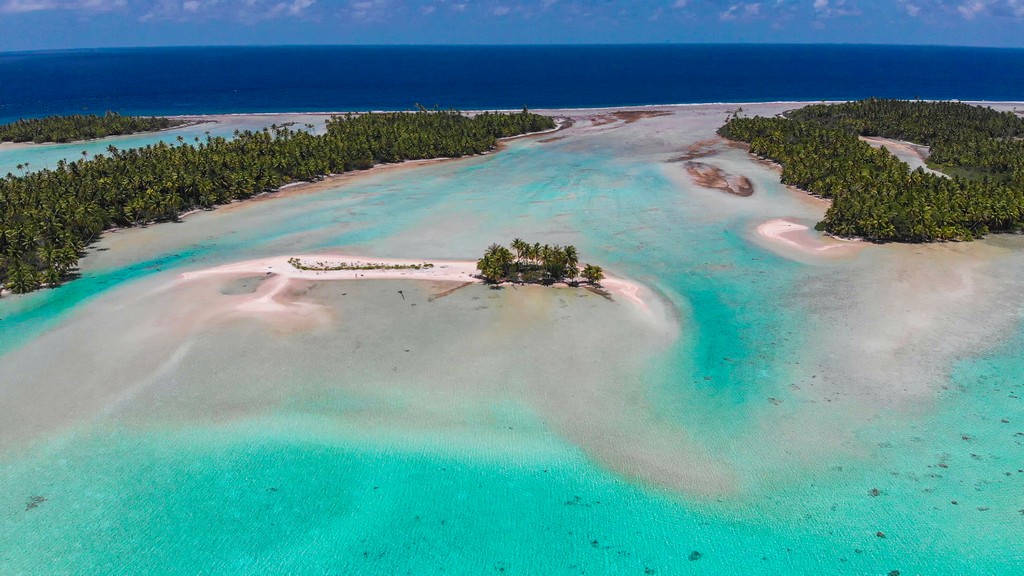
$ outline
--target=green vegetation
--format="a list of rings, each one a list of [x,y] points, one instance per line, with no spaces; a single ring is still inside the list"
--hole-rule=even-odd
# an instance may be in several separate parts
[[[287,261],[296,269],[310,271],[358,271],[381,270],[415,270],[430,269],[434,267],[433,263],[409,264],[362,263],[362,262],[349,263],[345,262],[331,264],[319,261],[314,264],[309,264],[304,262],[298,258],[291,258]]]
[[[817,229],[841,236],[860,237],[874,241],[922,242],[942,240],[972,240],[993,231],[1017,231],[1024,222],[1024,121],[1014,114],[961,103],[881,100],[873,99],[842,104],[809,106],[774,118],[732,116],[719,132],[723,137],[749,143],[751,153],[782,164],[782,182],[834,201]],[[918,169],[914,171],[887,151],[873,148],[857,137],[872,136],[904,140],[931,146],[929,164],[953,176],[947,179]]]
[[[111,111],[102,116],[92,115],[53,116],[38,119],[20,120],[10,124],[0,125],[0,142],[26,142],[43,143],[52,142],[61,143],[101,138],[105,137],[163,130],[185,124],[186,121],[159,117],[143,117],[121,116]]]
[[[589,283],[597,286],[604,277],[603,269],[599,266],[587,263],[581,272],[581,276]]]
[[[181,213],[198,208],[207,208],[277,189],[290,182],[316,180],[328,175],[406,160],[478,154],[495,148],[498,138],[554,128],[553,119],[527,112],[509,114],[483,113],[469,118],[455,111],[428,111],[421,108],[418,112],[347,115],[331,119],[323,136],[281,126],[237,133],[232,140],[214,136],[188,145],[180,136],[176,145],[161,142],[141,149],[122,150],[108,148],[109,154],[60,163],[55,169],[8,176],[0,180],[0,284],[17,293],[31,292],[42,284],[55,285],[64,279],[75,267],[83,248],[107,228],[176,220]]]
[[[486,282],[493,284],[508,282],[551,284],[558,282],[576,284],[581,274],[578,254],[575,246],[542,245],[538,243],[530,244],[518,238],[511,243],[510,248],[493,243],[478,261],[477,268]],[[582,272],[583,278],[592,284],[598,284],[604,277],[601,267],[587,263]]]

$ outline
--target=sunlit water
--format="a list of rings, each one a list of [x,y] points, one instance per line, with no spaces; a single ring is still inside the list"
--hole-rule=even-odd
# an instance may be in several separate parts
[[[813,224],[824,208],[778,184],[776,171],[725,145],[704,161],[751,178],[757,191],[747,199],[697,187],[673,159],[692,142],[712,137],[725,109],[684,108],[672,116],[593,127],[584,112],[563,140],[518,140],[496,155],[356,176],[337,188],[240,203],[168,224],[107,234],[82,263],[82,277],[56,290],[0,299],[0,565],[3,573],[589,574],[1018,574],[1024,558],[1024,358],[1019,293],[1024,284],[1024,242],[1008,236],[970,245],[869,247],[850,258],[824,259],[769,248],[752,230],[758,223],[781,216]],[[307,283],[293,297],[323,308],[315,326],[212,316],[209,311],[254,289],[259,277],[174,284],[180,272],[269,255],[337,250],[383,257],[472,259],[489,243],[515,238],[576,245],[585,259],[647,286],[651,313],[582,290],[469,286],[437,299],[450,286],[402,281]]]

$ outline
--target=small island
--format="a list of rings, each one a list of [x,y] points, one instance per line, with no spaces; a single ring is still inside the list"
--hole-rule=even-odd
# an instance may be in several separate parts
[[[289,296],[288,286],[294,281],[355,281],[396,280],[428,281],[437,284],[455,284],[428,298],[431,302],[472,284],[485,284],[497,289],[505,282],[562,287],[580,287],[610,300],[617,295],[646,311],[650,310],[644,298],[645,290],[640,284],[621,277],[606,277],[601,267],[589,264],[580,269],[574,246],[532,245],[518,239],[513,242],[513,250],[493,243],[479,261],[435,260],[366,257],[336,253],[330,254],[276,256],[234,263],[180,274],[178,282],[189,282],[206,278],[264,278],[255,292],[225,302],[225,310],[262,314],[295,313],[301,315],[309,309]]]
[[[186,120],[158,117],[122,116],[112,111],[102,115],[90,115],[50,116],[33,119],[21,119],[15,122],[0,126],[0,142],[12,142],[17,143],[30,142],[39,144],[46,143],[63,143],[98,139],[107,137],[165,130],[188,124]]]
[[[518,238],[507,247],[496,244],[490,245],[483,256],[477,261],[477,269],[481,272],[481,276],[488,284],[497,285],[506,282],[525,284],[536,284],[551,285],[557,283],[576,285],[581,277],[591,285],[598,285],[604,276],[601,266],[589,264],[580,269],[577,249],[573,245],[561,246],[535,243],[531,244]]]
[[[1024,225],[1024,120],[1015,114],[957,102],[933,102],[872,99],[838,104],[807,106],[776,117],[743,117],[735,113],[718,132],[727,139],[748,143],[750,153],[782,165],[781,181],[833,202],[816,229],[841,237],[855,237],[877,242],[969,241],[993,232],[1014,232]],[[930,147],[926,164],[941,174],[911,168],[884,148],[874,148],[863,139],[878,137]]]

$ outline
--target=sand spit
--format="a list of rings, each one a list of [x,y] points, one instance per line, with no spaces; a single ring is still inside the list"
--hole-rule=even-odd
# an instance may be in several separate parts
[[[688,173],[695,183],[702,187],[723,191],[736,196],[745,197],[751,196],[754,191],[752,182],[746,176],[729,174],[717,167],[700,162],[688,161],[685,166]]]
[[[238,299],[235,309],[239,312],[261,314],[300,313],[307,311],[302,304],[288,301],[286,294],[292,281],[409,280],[456,283],[462,287],[471,283],[483,283],[477,272],[476,263],[470,261],[415,260],[332,254],[283,256],[241,262],[203,270],[181,274],[180,280],[184,282],[211,277],[243,277],[266,276],[271,279],[261,284],[254,292]],[[643,297],[644,291],[640,285],[621,278],[607,277],[600,285],[613,296],[620,296],[646,312],[649,308]],[[380,269],[355,270],[351,269],[335,270],[330,268],[355,268],[381,265]],[[293,265],[297,261],[303,268]],[[560,283],[556,288],[567,286]]]
[[[780,218],[767,221],[757,226],[756,231],[759,237],[763,238],[776,245],[796,250],[802,253],[821,256],[849,256],[863,248],[863,243],[813,234],[808,226],[786,219]]]

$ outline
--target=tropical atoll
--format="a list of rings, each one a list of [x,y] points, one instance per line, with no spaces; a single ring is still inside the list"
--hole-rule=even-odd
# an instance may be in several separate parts
[[[581,277],[591,284],[597,284],[604,278],[603,269],[599,266],[588,264],[580,270],[578,252],[573,245],[561,246],[535,243],[531,244],[517,238],[511,243],[509,248],[496,244],[490,245],[483,256],[477,261],[477,268],[486,282],[496,285],[505,282],[551,284],[560,282],[575,283]]]
[[[988,233],[1019,230],[1024,221],[1024,120],[1012,113],[954,102],[930,102],[869,99],[850,103],[808,106],[774,118],[732,116],[718,133],[726,138],[749,143],[751,153],[782,164],[781,181],[833,201],[817,229],[840,236],[862,238],[879,242],[918,242],[976,239]],[[932,147],[927,163],[951,177],[913,169],[884,149],[874,149],[860,138],[873,136],[908,141]]]
[[[51,116],[34,119],[22,119],[12,123],[0,126],[0,142],[60,143],[96,139],[105,137],[163,130],[187,124],[185,120],[157,117],[144,117],[122,116],[111,111],[102,116],[93,115]]]
[[[556,128],[553,119],[524,111],[520,113],[483,113],[468,117],[456,111],[420,111],[408,113],[379,113],[339,116],[328,120],[324,135],[283,127],[237,133],[233,139],[208,136],[205,141],[175,145],[162,142],[138,149],[119,150],[111,145],[108,154],[58,164],[57,168],[0,178],[0,284],[18,294],[32,291],[44,284],[53,285],[63,280],[75,267],[84,247],[106,229],[177,219],[183,212],[214,206],[268,192],[292,182],[318,180],[328,175],[369,168],[377,164],[419,159],[457,157],[494,150],[499,138]]]

